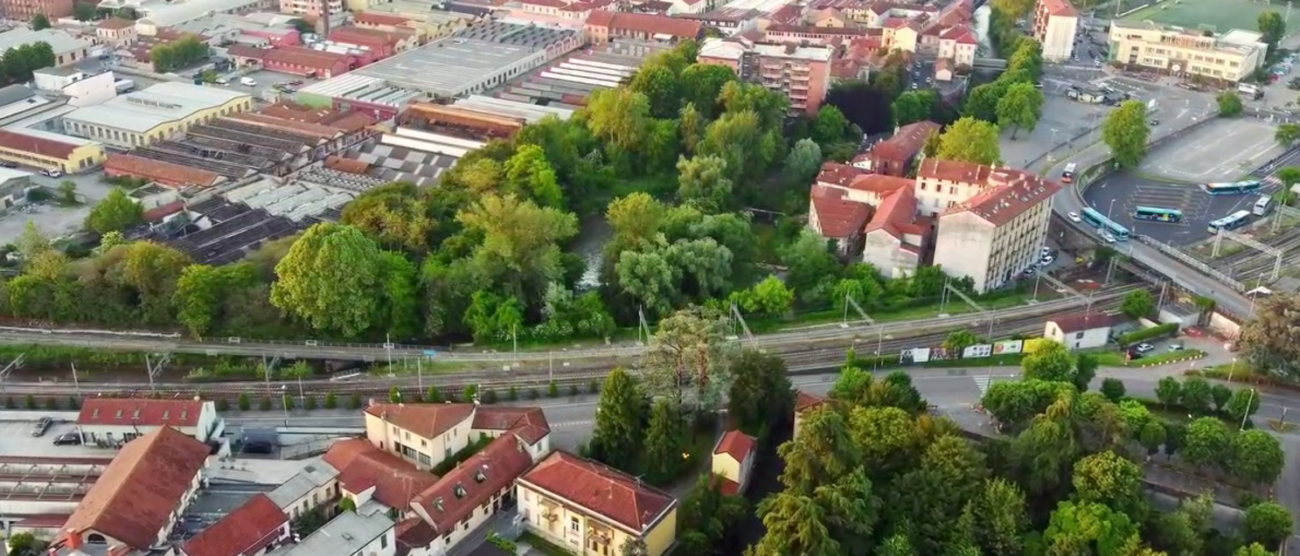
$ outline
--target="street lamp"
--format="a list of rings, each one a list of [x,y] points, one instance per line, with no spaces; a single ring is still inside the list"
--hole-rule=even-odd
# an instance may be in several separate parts
[[[1107,213],[1107,219],[1110,220],[1112,219],[1113,206],[1116,199],[1112,198],[1110,201]]]
[[[282,397],[282,409],[284,417],[285,425],[287,428],[289,416],[287,405],[287,385],[281,385]]]

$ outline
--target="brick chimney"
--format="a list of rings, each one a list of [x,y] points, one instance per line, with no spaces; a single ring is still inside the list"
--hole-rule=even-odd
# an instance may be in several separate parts
[[[73,529],[69,529],[66,531],[65,544],[70,551],[79,551],[83,544],[83,539],[81,533]]]

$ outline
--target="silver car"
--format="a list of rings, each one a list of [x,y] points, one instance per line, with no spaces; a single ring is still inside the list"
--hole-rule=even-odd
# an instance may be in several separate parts
[[[34,424],[30,436],[37,437],[43,436],[48,430],[52,426],[53,422],[50,417],[42,417]]]

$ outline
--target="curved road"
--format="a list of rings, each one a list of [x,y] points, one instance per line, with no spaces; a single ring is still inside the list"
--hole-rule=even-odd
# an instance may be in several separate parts
[[[1138,241],[1131,240],[1115,246],[1121,251],[1148,268],[1171,279],[1174,283],[1198,295],[1214,299],[1217,305],[1229,312],[1248,317],[1253,316],[1253,306],[1250,300],[1229,286],[1190,267],[1178,260]],[[1066,163],[1075,163],[1081,171],[1109,158],[1111,149],[1103,142],[1097,142],[1056,162],[1044,161],[1031,170],[1045,173],[1048,178],[1059,180]],[[1215,116],[1212,107],[1174,107],[1161,107],[1162,125],[1154,129],[1150,140],[1157,140],[1206,118]],[[1084,223],[1074,223],[1064,216],[1069,212],[1080,212],[1086,205],[1077,187],[1066,187],[1053,198],[1053,209],[1063,221],[1094,238],[1099,243],[1103,243],[1092,227]]]

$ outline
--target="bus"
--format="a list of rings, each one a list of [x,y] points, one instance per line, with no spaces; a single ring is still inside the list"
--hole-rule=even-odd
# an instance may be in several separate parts
[[[1086,222],[1095,227],[1109,232],[1119,241],[1127,240],[1129,236],[1129,231],[1122,226],[1110,220],[1097,211],[1091,208],[1084,208],[1082,212],[1082,217]]]
[[[1250,180],[1232,183],[1214,183],[1202,184],[1201,187],[1206,193],[1213,195],[1230,195],[1250,193],[1262,189],[1263,183],[1257,180]]]
[[[1232,230],[1240,227],[1246,224],[1251,214],[1250,211],[1240,210],[1226,217],[1210,222],[1208,226],[1208,231],[1212,234],[1216,234],[1221,230]]]
[[[1069,184],[1074,182],[1075,175],[1076,169],[1076,164],[1072,162],[1067,164],[1062,174],[1061,178],[1061,182]]]
[[[1264,216],[1268,214],[1273,207],[1273,197],[1266,195],[1260,197],[1256,202],[1253,208],[1252,213],[1257,216]]]
[[[1183,219],[1183,215],[1180,211],[1172,209],[1166,209],[1142,206],[1137,206],[1133,214],[1134,219],[1168,223],[1179,223]]]

